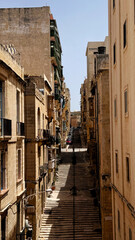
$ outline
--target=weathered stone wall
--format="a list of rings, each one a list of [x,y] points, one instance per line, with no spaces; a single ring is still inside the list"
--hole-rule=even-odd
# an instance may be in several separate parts
[[[21,64],[25,70],[25,74],[37,76],[41,76],[46,75],[50,82],[51,65],[50,52],[50,7],[42,7],[40,8],[20,8],[4,9],[0,9],[0,29],[1,27],[0,35],[1,43],[5,44],[13,44],[14,46],[20,54],[21,58]]]
[[[99,153],[100,175],[100,199],[102,231],[102,236],[104,240],[111,239],[113,239],[112,230],[112,199],[110,183],[111,183],[111,169],[110,148],[110,121],[109,100],[109,70],[104,70],[97,76],[98,92],[98,96],[100,100],[98,108],[99,108],[98,120],[99,138]],[[105,57],[104,61],[107,61],[108,63],[108,59]]]
[[[1,61],[0,66],[0,81],[2,81],[2,112],[1,117],[12,121],[11,124],[12,133],[11,136],[6,136],[3,131],[0,137],[1,141],[0,142],[0,152],[3,152],[5,156],[5,169],[6,167],[5,174],[6,178],[5,185],[0,192],[0,204],[1,220],[5,215],[6,219],[6,239],[16,239],[16,234],[23,230],[25,223],[24,218],[25,220],[25,214],[23,210],[24,206],[22,204],[22,199],[24,196],[25,185],[24,182],[24,136],[19,136],[17,133],[17,102],[16,95],[18,90],[20,94],[20,101],[19,109],[20,107],[19,118],[20,122],[24,123],[24,80],[23,71],[21,67],[11,56],[11,55],[6,52],[3,47],[0,47],[0,57]],[[18,150],[21,150],[20,177],[18,174]],[[20,211],[17,215],[17,205],[20,201]],[[18,215],[20,215],[20,225],[18,229],[17,228],[18,219]],[[1,125],[1,129],[5,126]],[[1,230],[0,232],[0,239],[1,237]]]

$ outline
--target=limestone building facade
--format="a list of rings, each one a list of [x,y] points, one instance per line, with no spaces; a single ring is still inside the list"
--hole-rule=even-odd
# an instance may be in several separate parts
[[[111,182],[111,170],[110,147],[110,115],[109,92],[109,55],[106,51],[105,45],[98,48],[98,52],[96,52],[94,60],[95,64],[95,73],[92,79],[91,84],[91,91],[92,95],[90,99],[91,102],[90,115],[93,119],[94,124],[91,133],[90,137],[91,141],[96,143],[96,173],[98,177],[97,179],[98,181],[96,185],[97,198],[99,198],[101,216],[102,232],[102,237],[104,240],[111,239],[113,240],[112,229],[112,196],[110,184]],[[99,185],[99,193],[97,190]],[[89,150],[92,151],[92,149]]]
[[[67,137],[70,130],[70,90],[66,87],[66,83],[63,83],[63,93],[62,108],[62,132],[61,141],[62,147],[65,147]]]
[[[110,123],[109,84],[109,64],[108,37],[106,37],[104,42],[90,42],[88,43],[86,55],[87,55],[87,70],[88,68],[87,75],[88,75],[81,87],[80,94],[81,92],[81,116],[83,132],[87,131],[87,144],[90,158],[89,158],[91,170],[92,174],[95,179],[93,189],[91,190],[93,193],[95,198],[94,200],[95,204],[99,204],[101,217],[102,238],[105,240],[112,239],[112,208],[111,189],[110,185],[111,181],[111,170],[110,147]]]
[[[109,1],[109,35],[110,57],[110,107],[111,111],[110,115],[111,123],[111,148],[112,180],[111,178],[112,186],[112,196],[113,218],[113,239],[123,239],[121,240],[130,239],[135,239],[135,195],[134,191],[135,177],[134,171],[135,159],[134,160],[135,152],[135,139],[134,135],[135,121],[134,96],[135,83],[134,79],[135,73],[135,67],[134,40],[135,34],[134,30],[135,24],[135,1],[126,2],[121,0],[117,1]]]
[[[79,111],[73,111],[75,112],[71,112],[71,127],[78,128],[76,127],[80,127],[81,123],[81,112]]]
[[[0,239],[11,239],[15,240],[23,237],[25,228],[25,207],[24,203],[25,193],[25,166],[24,162],[25,158],[24,134],[25,136],[24,127],[24,95],[25,85],[24,74],[24,70],[8,52],[1,44],[0,47],[0,173],[0,186],[1,184],[0,193]]]
[[[47,113],[48,109],[47,100],[48,96],[52,90],[50,84],[45,83],[44,79],[40,77],[32,77],[28,76],[30,77],[25,77],[26,82],[25,99],[25,119],[26,127],[25,134],[26,138],[25,151],[25,171],[26,193],[27,196],[26,201],[26,218],[28,218],[30,223],[32,227],[32,239],[37,240],[38,236],[41,218],[42,213],[45,206],[46,194],[47,186],[50,181],[49,175],[50,163],[51,159],[48,158],[49,152],[48,147],[54,144],[53,137],[50,132],[48,128],[48,122]]]
[[[25,174],[27,191],[26,192],[26,217],[28,217],[33,229],[33,239],[37,239],[41,215],[42,214],[45,201],[47,188],[51,188],[54,181],[56,165],[56,157],[59,157],[61,145],[61,136],[63,135],[62,122],[62,100],[64,99],[63,92],[64,81],[61,55],[62,51],[59,34],[56,21],[50,11],[50,7],[41,7],[37,8],[22,8],[0,9],[1,20],[0,24],[1,28],[0,35],[1,43],[3,43],[6,50],[10,52],[13,57],[20,61],[24,68],[25,79],[26,83],[25,94],[25,104],[26,140],[25,163],[26,169]],[[24,124],[17,124],[18,128]]]

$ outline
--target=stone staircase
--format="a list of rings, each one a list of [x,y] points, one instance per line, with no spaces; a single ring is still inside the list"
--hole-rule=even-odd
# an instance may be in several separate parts
[[[42,222],[40,230],[40,235],[38,240],[67,240],[65,239],[74,240],[102,240],[101,228],[99,218],[99,210],[97,206],[94,206],[94,200],[90,194],[90,190],[93,186],[93,177],[89,173],[88,163],[86,160],[86,153],[79,153],[77,156],[77,163],[75,169],[75,180],[77,192],[77,196],[73,196],[71,190],[73,186],[73,171],[72,160],[68,161],[69,155],[65,153],[64,157],[65,161],[59,167],[59,176],[58,181],[56,184],[56,190],[53,191],[50,198],[47,198],[46,205],[42,218]]]

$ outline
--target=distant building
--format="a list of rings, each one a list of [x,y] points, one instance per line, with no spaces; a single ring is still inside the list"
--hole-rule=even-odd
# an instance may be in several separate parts
[[[62,132],[61,136],[62,134],[61,138],[62,142],[61,140],[62,147],[64,147],[66,142],[66,139],[70,130],[70,90],[67,88],[65,83],[63,83],[63,93],[62,108],[62,129],[61,134]]]
[[[93,127],[90,133],[90,143],[95,142],[96,144],[96,173],[98,177],[99,187],[99,194],[97,190],[97,193],[99,198],[100,206],[101,217],[102,231],[102,238],[105,240],[109,240],[107,239],[113,240],[112,227],[112,196],[110,184],[111,182],[111,169],[110,146],[110,113],[109,90],[109,55],[107,51],[108,42],[106,37],[106,45],[98,47],[98,51],[95,54],[94,60],[95,72],[91,82],[91,91],[92,95],[89,101],[91,103],[90,114],[91,120],[93,117]],[[92,156],[95,155],[91,144],[90,152],[92,152]],[[97,188],[98,190],[98,183]]]
[[[98,52],[98,47],[106,45],[105,44],[105,42],[88,42],[86,51],[87,63],[87,79],[85,83],[86,85],[86,97],[87,103],[86,108],[87,106],[86,113],[87,131],[87,141],[89,144],[90,140],[91,130],[93,127],[93,120],[90,116],[91,106],[91,95],[92,95],[90,90],[91,86],[91,82],[96,70],[94,60],[96,52]]]
[[[0,172],[1,170],[0,179],[0,239],[13,239],[11,240],[21,239],[25,232],[25,207],[24,203],[25,193],[25,166],[24,162],[25,158],[25,150],[24,141],[25,137],[24,126],[24,95],[25,85],[24,74],[24,70],[16,61],[8,51],[0,44]]]
[[[81,125],[83,132],[85,140],[86,143],[87,141],[87,121],[86,123],[87,115],[87,103],[88,105],[87,98],[87,80],[86,78],[83,84],[81,84],[80,95],[81,93]]]
[[[135,174],[134,170],[135,162],[135,108],[134,104],[135,100],[135,49],[134,45],[135,31],[135,1],[124,1],[121,0],[117,1],[109,1],[109,31],[110,63],[109,61],[110,69],[110,102],[111,118],[110,116],[111,124],[111,155],[112,177],[111,179],[112,183],[112,198],[113,220],[113,239],[121,239],[123,240],[128,239],[132,240],[135,239],[135,193],[134,189],[135,183]]]
[[[75,127],[75,128],[80,126],[81,124],[81,112],[79,111],[73,111],[75,112],[71,112],[71,127]]]
[[[108,37],[106,37],[104,42],[89,42],[88,44],[86,53],[87,57],[87,70],[87,78],[81,86],[80,92],[81,94],[81,121],[82,129],[85,134],[87,129],[87,143],[90,160],[89,158],[91,169],[95,178],[95,182],[94,189],[96,195],[95,200],[95,204],[99,204],[101,216],[102,238],[105,240],[112,239],[112,204],[110,182],[111,184],[111,170],[110,147],[110,115],[109,106],[110,108],[109,99],[109,66],[108,43]]]

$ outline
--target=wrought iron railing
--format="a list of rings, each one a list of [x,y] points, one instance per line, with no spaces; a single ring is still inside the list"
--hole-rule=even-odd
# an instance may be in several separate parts
[[[24,128],[24,123],[21,122],[17,122],[17,135],[20,136],[24,136],[25,135]]]
[[[48,139],[50,136],[50,131],[48,130],[42,129],[38,129],[38,138],[41,139]]]

